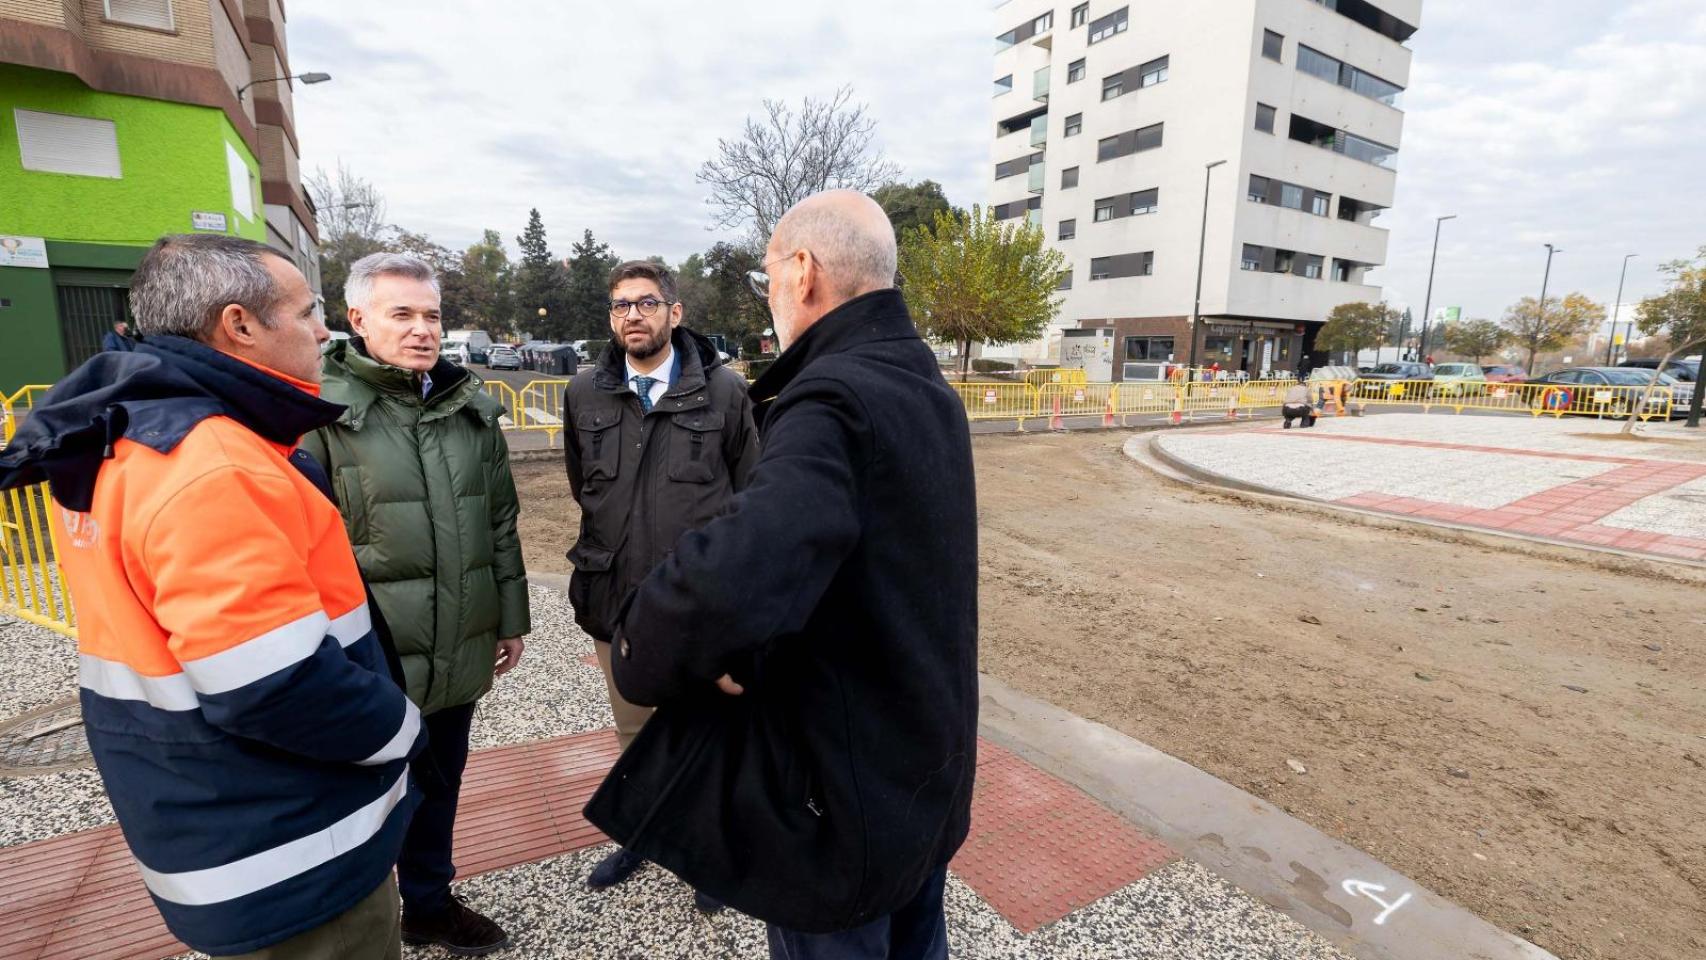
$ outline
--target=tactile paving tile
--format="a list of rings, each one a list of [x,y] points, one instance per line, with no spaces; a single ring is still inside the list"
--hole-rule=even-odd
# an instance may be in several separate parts
[[[950,868],[1021,932],[1029,933],[1128,885],[1177,857],[1171,849],[1142,833],[1074,787],[1046,773],[1000,747],[980,740],[970,834]]]
[[[117,826],[111,826],[0,850],[0,957],[34,960],[161,960],[187,951],[167,931],[144,886]],[[603,842],[605,837],[579,814],[619,752],[613,730],[604,730],[476,752],[465,772],[458,818],[455,857],[460,878],[559,855]]]

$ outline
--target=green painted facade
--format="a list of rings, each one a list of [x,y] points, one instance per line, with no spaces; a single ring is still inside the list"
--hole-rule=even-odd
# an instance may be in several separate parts
[[[220,109],[93,91],[69,74],[0,64],[0,233],[47,238],[50,270],[0,267],[0,329],[6,348],[0,351],[0,389],[8,393],[27,383],[53,383],[66,372],[67,299],[61,296],[60,287],[121,289],[145,250],[163,234],[192,232],[192,211],[224,213],[231,233],[265,243],[266,233],[257,160]],[[15,109],[99,118],[114,121],[122,176],[116,179],[24,170],[15,121]],[[249,167],[254,218],[246,218],[232,208],[225,144],[230,144]],[[103,293],[82,297],[79,303],[111,297]]]

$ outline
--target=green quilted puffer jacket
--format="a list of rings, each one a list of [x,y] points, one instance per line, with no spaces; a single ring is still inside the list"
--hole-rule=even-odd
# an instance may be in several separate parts
[[[326,469],[360,567],[389,628],[406,677],[407,694],[426,713],[475,701],[491,688],[497,640],[530,632],[528,589],[517,527],[518,505],[506,441],[498,425],[503,406],[483,392],[481,378],[442,359],[430,372],[433,388],[425,398],[411,372],[370,360],[356,340],[331,343],[324,357],[322,397],[349,408],[336,423],[302,439],[302,447]]]

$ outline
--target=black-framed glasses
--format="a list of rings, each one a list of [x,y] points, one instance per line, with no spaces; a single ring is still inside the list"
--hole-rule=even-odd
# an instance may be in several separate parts
[[[622,300],[614,300],[610,302],[610,315],[616,319],[627,319],[632,311],[637,309],[641,317],[647,319],[653,318],[661,307],[673,304],[675,302],[647,296],[634,301]]]
[[[790,259],[801,251],[794,252],[761,265],[759,269],[747,272],[747,278],[751,289],[759,298],[768,300],[771,279],[767,271],[769,266]]]

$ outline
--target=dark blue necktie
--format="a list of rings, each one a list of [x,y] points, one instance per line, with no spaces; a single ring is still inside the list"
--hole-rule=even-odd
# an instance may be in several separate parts
[[[642,408],[643,413],[649,413],[653,406],[651,395],[651,389],[658,382],[656,378],[644,376],[634,376],[632,380]]]

